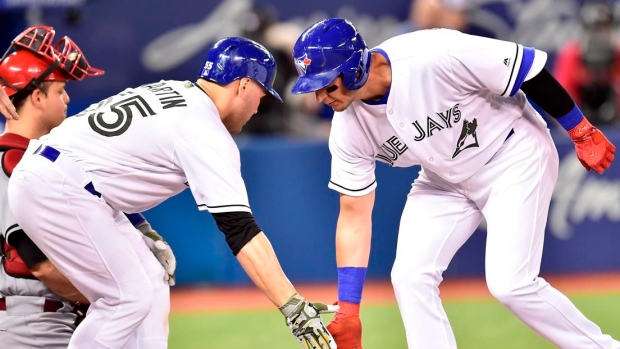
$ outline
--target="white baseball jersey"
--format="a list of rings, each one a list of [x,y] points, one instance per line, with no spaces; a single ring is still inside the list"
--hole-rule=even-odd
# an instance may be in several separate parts
[[[200,210],[207,210],[212,213],[235,211],[251,212],[244,182],[241,176],[239,151],[232,137],[221,121],[220,116],[213,102],[201,88],[189,81],[161,81],[156,83],[128,89],[97,104],[91,106],[83,112],[66,120],[48,135],[41,138],[42,142],[55,148],[78,163],[92,178],[95,189],[102,194],[108,204],[118,210],[130,213],[146,211],[170,197],[179,193],[189,186]]]
[[[490,160],[507,138],[516,120],[524,116],[536,123],[544,123],[519,89],[522,83],[540,72],[546,61],[546,53],[514,43],[469,35],[446,29],[433,29],[404,34],[388,40],[372,50],[386,56],[391,65],[392,81],[386,100],[375,102],[354,101],[346,110],[334,114],[329,144],[333,159],[329,187],[344,194],[355,196],[365,195],[376,188],[374,169],[376,160],[398,167],[421,165],[426,170],[435,173],[448,182],[458,183],[470,177]]]

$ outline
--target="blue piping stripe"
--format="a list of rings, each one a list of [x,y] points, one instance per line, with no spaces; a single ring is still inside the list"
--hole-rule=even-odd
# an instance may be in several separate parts
[[[535,55],[535,51],[534,48],[528,47],[523,47],[523,56],[515,82],[509,96],[514,96],[518,91],[523,83],[533,63]]]
[[[387,104],[388,99],[391,89],[391,84],[387,92],[380,100],[376,101],[372,101],[362,100],[362,102],[368,105],[378,105]],[[380,49],[375,49],[370,52],[377,52],[384,56],[388,62],[391,68],[391,62],[387,54],[384,50]]]

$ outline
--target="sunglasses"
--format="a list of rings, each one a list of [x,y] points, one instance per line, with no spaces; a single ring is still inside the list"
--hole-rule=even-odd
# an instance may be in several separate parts
[[[336,92],[334,91],[338,90],[338,86],[336,85],[331,85],[326,88],[326,92],[329,93]]]

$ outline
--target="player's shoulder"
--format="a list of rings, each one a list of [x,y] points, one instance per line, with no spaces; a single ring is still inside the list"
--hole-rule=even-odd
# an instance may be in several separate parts
[[[195,82],[188,80],[161,80],[159,83],[179,94],[183,96],[189,102],[190,106],[198,107],[206,105],[214,105],[211,100],[208,94]],[[169,91],[163,91],[165,92],[172,93]]]
[[[160,83],[169,86],[173,87],[179,90],[183,90],[194,89],[196,88],[196,85],[192,82],[188,80],[160,80]]]
[[[162,79],[162,80],[152,82],[141,85],[133,88],[129,88],[120,94],[123,94],[130,90],[132,93],[145,94],[151,94],[160,95],[169,94],[173,92],[182,93],[189,88],[193,88],[193,84],[189,81],[185,80],[166,80]]]
[[[13,133],[7,133],[0,135],[0,142],[1,164],[4,174],[9,178],[15,167],[21,159],[29,143],[29,139]]]
[[[392,37],[384,41],[376,47],[383,48],[392,48],[397,49],[400,51],[406,51],[411,50],[420,52],[421,51],[432,49],[441,45],[442,43],[447,41],[453,35],[460,32],[454,30],[439,28],[435,29],[419,30],[401,34]],[[430,44],[427,46],[417,46],[415,45]]]
[[[431,29],[427,30],[420,30],[398,35],[386,40],[372,50],[382,50],[387,54],[391,62],[395,62],[401,60],[416,57],[434,56],[446,52],[447,47],[453,30],[443,29]]]
[[[335,113],[329,135],[328,145],[332,156],[343,159],[364,158],[374,158],[373,144],[368,135],[364,130],[358,120],[352,122],[350,117],[346,116],[342,113]],[[351,106],[346,110],[352,109]]]
[[[343,111],[339,112],[334,112],[332,119],[332,124],[330,130],[330,138],[338,139],[343,141],[346,140],[354,140],[363,136],[364,132],[360,120],[365,115],[358,115],[358,110],[357,112],[354,104],[362,102],[354,101],[353,104]]]

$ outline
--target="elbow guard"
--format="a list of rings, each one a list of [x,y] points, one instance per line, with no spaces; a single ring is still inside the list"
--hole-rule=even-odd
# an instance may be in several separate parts
[[[2,263],[6,273],[11,276],[16,278],[37,279],[33,275],[30,269],[35,265],[48,259],[33,242],[27,236],[22,229],[11,233],[10,237],[12,245],[8,245],[8,242],[3,242],[3,250],[4,258],[2,258]]]
[[[227,212],[223,213],[214,213],[212,214],[219,230],[224,233],[227,243],[235,257],[243,247],[258,234],[262,231],[261,230],[251,213],[247,212]]]

